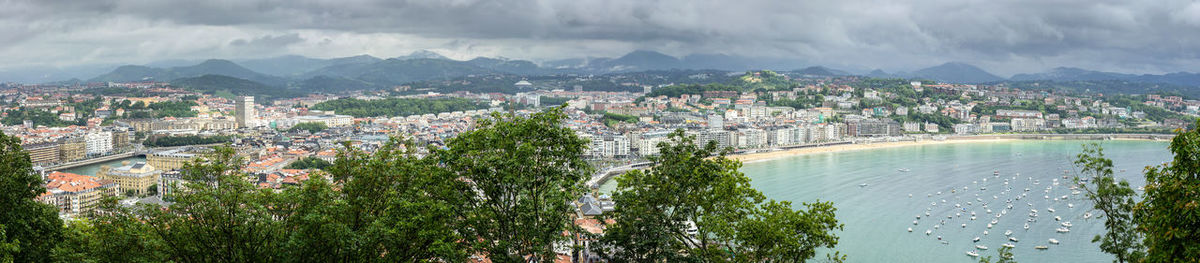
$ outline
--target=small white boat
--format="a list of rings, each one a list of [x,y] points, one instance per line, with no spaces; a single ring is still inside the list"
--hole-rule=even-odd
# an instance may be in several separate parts
[[[1074,206],[1072,203],[1068,203],[1068,207],[1071,208],[1075,207]]]
[[[860,187],[865,187],[869,185],[867,183],[863,183],[858,185]]]
[[[983,250],[987,250],[988,248],[987,246],[981,245],[976,245],[975,247],[978,249]]]
[[[988,235],[989,233],[986,229],[984,232],[983,230],[983,235]]]
[[[1053,238],[1051,238],[1048,240],[1050,244],[1059,244],[1059,241]]]
[[[1029,225],[1027,222],[1024,226],[1024,229],[1027,230],[1031,227]]]
[[[1070,231],[1068,228],[1058,228],[1057,227],[1056,232],[1062,233],[1066,233]]]
[[[976,217],[975,216],[971,216],[970,219],[971,220],[976,220]]]
[[[917,225],[919,223],[918,220],[914,220],[913,223],[913,225]]]
[[[900,172],[909,172],[910,170],[911,169],[903,168],[898,168],[900,169],[896,169]]]
[[[1059,216],[1055,216],[1054,220],[1055,219],[1057,221],[1061,221],[1061,217]]]
[[[1005,230],[1007,231],[1003,234],[1006,236],[1010,236],[1012,233],[1012,231],[1010,230]]]
[[[913,230],[910,226],[909,228],[907,228],[908,233],[909,232],[913,232]]]
[[[1089,212],[1088,212],[1084,214],[1084,218],[1087,219],[1091,217],[1093,215]]]
[[[926,236],[927,235],[930,235],[932,231],[927,229],[927,231],[925,231]]]
[[[1013,248],[1016,246],[1010,243],[1005,243],[1001,245],[1001,246],[1009,248]]]
[[[981,238],[979,237],[975,237],[973,240],[973,242],[979,242]]]
[[[1013,242],[1018,242],[1020,241],[1016,238],[1014,237],[1010,237],[1007,239]]]
[[[1072,226],[1071,222],[1067,221],[1060,224],[1065,227],[1070,227]]]
[[[967,255],[971,257],[978,257],[979,255],[979,254],[973,251],[967,251],[966,254]]]
[[[1051,208],[1047,208],[1046,210],[1051,213],[1054,213],[1055,211],[1055,209]]]
[[[1039,246],[1035,246],[1034,248],[1039,250],[1043,250],[1048,249],[1048,246],[1040,245]]]
[[[960,226],[963,228],[965,228],[967,225],[965,223]]]

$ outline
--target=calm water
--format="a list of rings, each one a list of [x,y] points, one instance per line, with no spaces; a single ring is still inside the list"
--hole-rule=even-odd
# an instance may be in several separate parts
[[[128,161],[132,164],[138,162],[144,162],[146,159],[143,157],[137,156],[139,157],[133,157],[100,163],[66,169],[61,170],[59,171],[78,174],[84,175],[95,176],[101,165],[108,165],[111,167],[117,167],[122,166],[122,161]]]
[[[1071,163],[1081,144],[1090,141],[1014,141],[931,145],[805,155],[747,164],[741,170],[752,179],[752,185],[770,198],[795,202],[833,201],[838,209],[838,219],[845,224],[837,250],[849,255],[850,262],[976,262],[964,252],[975,250],[974,245],[985,245],[990,249],[978,253],[995,258],[1002,243],[1013,243],[1015,259],[1021,262],[1111,262],[1111,258],[1090,241],[1093,236],[1103,231],[1102,220],[1082,218],[1092,204],[1071,193],[1069,179],[1062,179],[1064,169],[1075,171]],[[1113,159],[1119,177],[1129,179],[1134,187],[1145,185],[1141,173],[1145,166],[1159,164],[1172,158],[1165,142],[1127,141],[1095,141],[1102,143],[1107,157]],[[1031,209],[1038,209],[1037,216],[1028,231],[1023,229]],[[1070,233],[1055,233],[1063,221],[1071,221]],[[1012,230],[1019,242],[1009,242],[1004,234],[1005,230]],[[1000,218],[994,217],[1008,206],[1006,200],[1012,200],[1013,208]],[[986,226],[993,218],[999,223],[989,230]],[[1049,245],[1049,250],[1035,250],[1036,245]],[[1059,240],[1059,245],[1048,244],[1049,237]],[[602,189],[610,190],[614,183],[610,180]],[[976,220],[969,219],[972,210],[976,213]],[[908,168],[910,172],[899,172],[897,168]],[[977,244],[971,241],[977,236],[982,238]],[[984,202],[993,214],[985,213]],[[1052,200],[1067,194],[1066,200]],[[941,243],[936,236],[941,236],[948,244]],[[993,176],[993,171],[1000,171],[1000,177]],[[919,214],[919,225],[912,225]],[[923,234],[927,229],[934,232],[930,235]],[[934,230],[943,219],[945,224]],[[1014,199],[1025,192],[1023,199]],[[1052,213],[1045,208],[1053,208],[1057,211]],[[929,208],[930,216],[923,215]]]

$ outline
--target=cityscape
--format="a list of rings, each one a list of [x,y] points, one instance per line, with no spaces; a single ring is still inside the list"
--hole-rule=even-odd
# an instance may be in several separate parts
[[[687,3],[678,13],[642,3],[474,3],[363,3],[375,12],[317,1],[304,7],[258,2],[262,18],[232,11],[233,5],[201,3],[189,7],[206,14],[230,13],[219,23],[207,17],[160,17],[122,3],[66,10],[73,15],[124,16],[105,25],[138,33],[61,27],[82,37],[116,36],[85,41],[53,32],[31,33],[0,48],[0,174],[0,262],[813,262],[1187,262],[1200,256],[1195,172],[1200,104],[1200,77],[1191,34],[1136,30],[1158,26],[1197,32],[1200,3],[1171,3],[1178,11],[1076,3],[1071,6],[1120,11],[1140,27],[1116,27],[1081,15],[1068,24],[1053,18],[1066,11],[1030,12],[1031,19],[1057,31],[1057,43],[1028,40],[1044,32],[996,17],[1007,38],[962,33],[950,24],[977,29],[993,25],[960,17],[952,3],[930,3],[944,18],[931,20],[913,12],[910,2],[875,8],[861,2],[834,4],[829,14],[808,14],[795,9],[763,10],[760,22],[736,4]],[[1076,27],[1096,27],[1131,40],[1120,45],[1104,43]],[[871,18],[853,22],[833,15],[858,8],[847,17],[874,14],[921,28],[914,31]],[[0,8],[32,13],[65,8],[56,4],[16,2]],[[42,24],[5,28],[13,20],[0,16],[0,33],[15,36],[42,30]],[[801,21],[824,25],[804,32],[759,33],[761,28],[779,31]],[[695,17],[735,17],[725,26],[694,23]],[[1035,10],[997,2],[995,9]],[[395,15],[427,18],[361,19]],[[529,16],[510,13],[509,9],[531,9]],[[152,3],[146,10],[172,9]]]

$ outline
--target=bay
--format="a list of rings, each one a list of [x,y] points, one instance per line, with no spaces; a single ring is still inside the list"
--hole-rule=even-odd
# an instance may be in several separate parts
[[[1111,140],[1107,141],[1051,141],[1014,141],[937,144],[801,155],[745,164],[741,171],[752,179],[752,185],[771,199],[792,201],[798,208],[801,202],[832,201],[838,209],[837,217],[846,227],[838,233],[841,238],[836,250],[849,256],[849,262],[974,262],[978,260],[966,255],[965,251],[978,251],[980,255],[996,257],[1001,244],[1012,243],[1015,259],[1020,262],[1112,262],[1112,257],[1100,251],[1098,245],[1090,242],[1093,236],[1104,231],[1102,218],[1082,218],[1092,207],[1082,194],[1072,195],[1070,178],[1079,171],[1072,163],[1084,143],[1096,142],[1104,146],[1106,157],[1113,159],[1117,177],[1129,180],[1135,188],[1145,184],[1142,172],[1147,165],[1158,165],[1171,159],[1167,142]],[[1058,234],[1055,230],[1065,221],[1071,221],[1070,232]],[[1003,233],[1010,229],[1019,242],[1010,242]],[[600,188],[610,192],[615,183],[612,179]],[[1031,209],[1037,210],[1035,222],[1029,222]],[[986,225],[994,218],[998,223],[989,230]],[[1048,244],[1050,237],[1061,241],[1058,245]],[[986,245],[989,250],[976,250],[975,245]],[[1038,245],[1050,246],[1048,250],[1035,250]],[[976,212],[976,220],[969,220],[970,212]],[[980,243],[972,242],[973,237],[981,237]],[[1005,209],[1005,216],[995,217]],[[1007,209],[1009,199],[1014,208]],[[1029,230],[1024,229],[1025,222],[1030,224]],[[1024,192],[1022,199],[1014,200]],[[1055,201],[1065,195],[1067,199]]]

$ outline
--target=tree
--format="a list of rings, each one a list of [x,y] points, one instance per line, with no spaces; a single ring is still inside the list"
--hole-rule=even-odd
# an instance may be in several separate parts
[[[290,132],[295,132],[303,130],[307,131],[310,133],[315,133],[326,129],[329,127],[323,122],[306,122],[300,123],[295,125],[288,130]]]
[[[1169,148],[1174,155],[1174,160],[1161,166],[1147,167],[1145,174],[1147,183],[1143,198],[1134,208],[1134,217],[1141,232],[1145,234],[1146,262],[1175,262],[1194,261],[1200,257],[1200,141],[1200,128],[1186,131],[1179,131],[1170,144]]]
[[[480,120],[475,130],[463,133],[447,142],[448,149],[438,150],[434,156],[460,179],[471,183],[471,190],[461,194],[471,199],[467,202],[464,216],[470,228],[470,240],[494,262],[524,262],[526,258],[546,262],[554,261],[553,244],[567,240],[562,233],[570,228],[574,209],[569,203],[584,192],[583,182],[592,173],[592,167],[581,158],[588,141],[577,136],[573,130],[560,126],[566,117],[561,106],[523,117],[512,114],[494,113],[491,119]]]
[[[0,263],[9,263],[13,262],[13,255],[19,252],[19,245],[18,241],[6,241],[7,237],[5,229],[3,225],[0,225]]]
[[[40,176],[33,170],[28,153],[21,148],[20,139],[0,132],[0,163],[5,164],[0,167],[0,225],[4,226],[5,236],[0,240],[0,244],[16,246],[9,251],[14,262],[37,262],[49,258],[52,250],[62,239],[62,221],[58,216],[58,209],[54,206],[38,202],[33,199],[46,192]]]
[[[1083,151],[1077,155],[1076,165],[1081,167],[1081,176],[1075,177],[1075,182],[1080,185],[1086,197],[1093,202],[1093,208],[1100,211],[1096,218],[1103,218],[1106,232],[1093,238],[1092,243],[1099,242],[1101,250],[1116,257],[1115,262],[1138,262],[1144,255],[1141,236],[1137,231],[1133,211],[1135,204],[1136,193],[1130,186],[1129,182],[1123,179],[1118,182],[1113,175],[1111,160],[1104,157],[1103,150],[1098,144],[1092,143],[1083,147]],[[1091,183],[1081,183],[1088,179]]]
[[[165,209],[151,205],[143,206],[135,212],[144,219],[150,233],[165,244],[162,249],[170,261],[213,262],[273,261],[280,258],[279,247],[285,233],[278,218],[285,218],[289,206],[269,189],[258,189],[247,180],[247,175],[242,172],[244,160],[236,155],[232,148],[218,146],[213,154],[205,159],[185,165],[180,171],[186,182],[170,195],[175,202]]]
[[[763,203],[765,197],[749,185],[750,179],[739,171],[741,162],[724,157],[730,150],[718,151],[715,143],[711,142],[702,147],[695,144],[695,136],[686,136],[681,129],[670,134],[671,141],[659,144],[661,155],[650,159],[654,163],[648,171],[633,170],[620,176],[613,198],[619,204],[609,218],[614,220],[600,240],[603,255],[618,262],[657,262],[696,261],[705,262],[738,260],[754,262],[784,261],[788,262],[803,261],[814,257],[816,247],[833,247],[838,240],[831,231],[843,228],[834,217],[835,210],[831,203],[804,204],[808,211],[793,211],[790,203],[772,201]]]
[[[310,179],[288,199],[295,202],[295,216],[289,217],[287,224],[290,235],[284,249],[290,252],[286,261],[344,262],[355,261],[412,262],[429,261],[460,262],[465,260],[468,243],[464,242],[462,218],[463,193],[470,192],[462,181],[454,180],[453,175],[440,169],[431,158],[422,159],[405,149],[400,141],[393,139],[371,155],[350,147],[339,153],[339,158],[327,169],[333,180],[341,185],[340,191],[334,189],[331,184],[322,179]]]
[[[995,263],[1017,263],[1013,259],[1013,255],[1011,252],[1011,248],[1007,247],[1002,247],[997,250],[999,257]],[[991,263],[992,257],[990,256],[980,258],[979,263]]]

